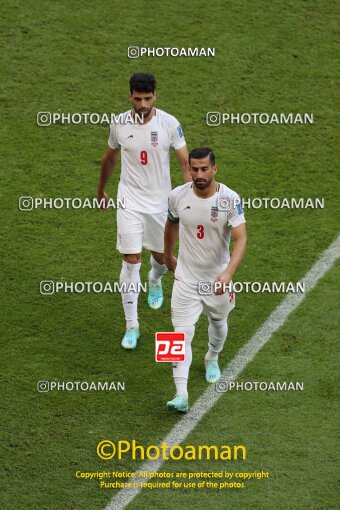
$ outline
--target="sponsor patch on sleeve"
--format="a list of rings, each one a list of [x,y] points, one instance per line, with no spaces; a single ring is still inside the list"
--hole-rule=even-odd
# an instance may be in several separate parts
[[[177,130],[179,134],[180,137],[184,137],[183,131],[180,124],[179,126],[178,124]]]
[[[239,215],[243,214],[244,211],[243,210],[241,203],[238,203],[236,206],[237,211]]]

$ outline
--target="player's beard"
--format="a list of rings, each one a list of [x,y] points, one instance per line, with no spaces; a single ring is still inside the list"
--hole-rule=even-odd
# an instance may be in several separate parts
[[[140,109],[138,109],[134,108],[135,112],[140,116],[143,116],[144,121],[151,113],[152,109],[152,106],[151,108],[145,111],[143,111]]]
[[[213,176],[209,179],[193,179],[193,181],[194,185],[197,189],[202,190],[206,189],[211,184],[213,180]],[[197,181],[201,181],[202,182],[197,182]]]

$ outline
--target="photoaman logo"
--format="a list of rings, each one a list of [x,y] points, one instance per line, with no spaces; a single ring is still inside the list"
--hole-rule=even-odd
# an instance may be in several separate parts
[[[246,460],[246,448],[242,445],[223,445],[219,446],[213,445],[200,445],[196,446],[192,445],[183,446],[179,445],[168,446],[164,441],[161,445],[149,445],[145,447],[139,444],[133,439],[132,441],[120,440],[115,443],[109,440],[104,440],[97,444],[97,456],[104,460],[110,460],[115,457],[118,461],[126,457],[131,457],[132,460],[156,460],[160,458],[164,460],[178,460],[182,459],[187,460]]]

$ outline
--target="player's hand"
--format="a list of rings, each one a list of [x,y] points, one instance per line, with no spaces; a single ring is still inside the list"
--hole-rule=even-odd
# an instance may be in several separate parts
[[[227,288],[231,281],[231,277],[225,272],[223,272],[215,278],[215,286],[214,293],[217,295],[221,295],[225,293],[228,289],[229,288]]]
[[[103,210],[107,210],[108,197],[107,193],[103,190],[102,189],[98,189],[97,192],[97,200],[102,204],[101,200],[102,202],[102,199],[105,205],[100,205],[102,206],[100,208]]]
[[[177,263],[177,259],[173,256],[169,257],[165,257],[165,264],[168,270],[174,273],[176,269]]]

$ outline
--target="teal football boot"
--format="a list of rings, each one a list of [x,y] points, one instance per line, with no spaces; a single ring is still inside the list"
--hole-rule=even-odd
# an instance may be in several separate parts
[[[176,395],[174,399],[172,400],[167,402],[166,406],[171,409],[174,409],[178,411],[184,413],[188,413],[189,409],[188,399],[186,395]]]
[[[221,376],[221,372],[219,368],[218,361],[216,360],[209,360],[205,362],[205,378],[208,383],[214,383],[218,381],[219,380]]]
[[[136,348],[137,344],[137,342],[140,337],[139,329],[131,327],[126,330],[125,334],[121,343],[121,345],[124,349],[131,350]]]
[[[147,299],[149,307],[153,309],[158,309],[162,306],[163,300],[163,293],[161,279],[160,279],[156,282],[150,280],[150,275],[149,278],[149,288],[148,299]]]

